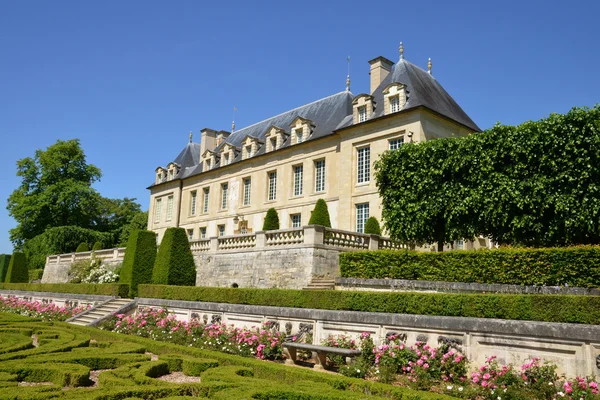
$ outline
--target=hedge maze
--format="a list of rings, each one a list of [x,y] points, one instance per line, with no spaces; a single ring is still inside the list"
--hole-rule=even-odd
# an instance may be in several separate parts
[[[0,399],[95,399],[99,400],[120,399],[169,399],[200,398],[223,399],[407,399],[451,399],[449,397],[432,393],[418,392],[392,386],[343,377],[246,358],[196,349],[62,323],[50,323],[16,315],[0,313]],[[163,378],[173,373],[196,379],[185,379],[183,383],[176,383]]]

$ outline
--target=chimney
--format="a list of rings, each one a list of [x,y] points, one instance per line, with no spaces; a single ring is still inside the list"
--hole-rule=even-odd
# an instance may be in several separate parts
[[[214,151],[217,145],[217,131],[207,128],[201,129],[201,139],[200,143],[201,147],[200,152],[200,156],[202,156],[206,150]]]
[[[381,56],[376,58],[369,61],[370,67],[370,94],[373,94],[374,92],[380,85],[385,79],[391,71],[393,64],[393,62],[388,59]]]

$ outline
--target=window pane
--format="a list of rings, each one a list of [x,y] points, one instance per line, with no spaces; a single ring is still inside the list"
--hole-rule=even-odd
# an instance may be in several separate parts
[[[303,166],[295,166],[294,169],[294,196],[298,196],[302,195],[303,191]]]
[[[169,196],[168,198],[167,211],[167,216],[166,220],[169,221],[172,219],[173,209],[173,196]]]
[[[369,214],[369,203],[365,203],[361,204],[357,204],[356,207],[356,228],[357,232],[362,233],[364,233],[364,228],[367,218],[368,220]]]
[[[154,217],[155,223],[156,223],[160,222],[160,218],[162,203],[162,199],[158,199],[156,200],[155,213],[155,219]]]
[[[251,191],[251,180],[252,179],[248,178],[244,180],[244,191],[243,204],[246,205],[250,205]]]
[[[325,160],[320,160],[316,162],[315,163],[315,191],[317,192],[321,192],[325,190]]]
[[[192,191],[191,194],[191,199],[190,214],[193,216],[197,215],[196,214],[196,209],[197,193],[196,191]]]
[[[297,228],[301,227],[301,214],[293,214],[292,216],[291,214],[292,228]]]
[[[404,138],[396,138],[398,139],[393,139],[389,141],[389,149],[392,150],[397,150],[403,143],[404,145]]]
[[[228,205],[228,184],[222,184],[222,201],[221,208],[223,209],[227,209]]]
[[[200,228],[200,232],[201,236],[202,239],[206,238],[206,229],[207,228],[204,227]]]
[[[275,171],[269,173],[269,180],[268,199],[269,201],[277,199],[276,198],[276,194],[277,176],[277,172]]]
[[[359,148],[357,155],[357,179],[358,183],[370,182],[370,147]]]
[[[204,188],[203,191],[204,198],[203,205],[203,213],[208,213],[209,203],[209,190],[208,188]]]

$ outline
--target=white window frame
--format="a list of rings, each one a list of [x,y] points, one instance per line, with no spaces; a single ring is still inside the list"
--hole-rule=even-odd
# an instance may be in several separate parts
[[[191,191],[190,210],[190,214],[191,216],[195,216],[196,215],[197,199],[197,191],[195,190],[193,191]]]
[[[201,227],[199,228],[200,232],[200,237],[201,239],[205,239],[206,237],[207,228],[205,227]]]
[[[356,216],[356,231],[359,233],[364,233],[364,229],[367,221],[369,217],[369,202],[365,203],[355,204]]]
[[[223,156],[223,165],[228,165],[229,163],[229,153],[224,153]]]
[[[225,224],[220,224],[218,225],[217,226],[218,232],[218,236],[220,237],[225,236]]]
[[[303,193],[303,165],[296,165],[294,166],[293,167],[293,195],[296,196],[301,196]]]
[[[209,211],[209,206],[210,190],[207,186],[206,188],[203,188],[203,197],[204,195],[203,202],[203,213],[208,213]]]
[[[173,212],[173,207],[174,199],[173,195],[169,195],[167,199],[167,216],[166,221],[168,221],[172,220]]]
[[[296,133],[296,143],[299,144],[303,142],[304,140],[303,136],[304,130],[304,129],[300,128],[302,129],[297,129],[295,133]]]
[[[191,241],[193,240],[194,231],[193,227],[192,229],[187,229],[187,232],[188,240]]]
[[[394,95],[396,96],[390,96],[389,99],[389,105],[390,113],[394,113],[400,111],[400,104],[399,95]]]
[[[325,159],[315,161],[315,192],[319,193],[325,191],[325,185],[326,169],[325,171],[326,164]]]
[[[400,137],[398,138],[390,139],[389,142],[389,150],[396,150],[400,148],[404,143],[404,137]]]
[[[252,145],[248,145],[246,146],[245,147],[246,153],[246,157],[249,158],[251,158],[253,156],[252,149]]]
[[[291,228],[300,228],[302,225],[301,218],[301,214],[299,213],[295,214],[291,214],[290,216],[291,224]]]
[[[277,137],[271,137],[270,139],[271,151],[273,151],[277,149]]]
[[[243,205],[248,207],[251,203],[251,178],[249,177],[243,179]]]
[[[221,210],[226,210],[228,207],[228,183],[225,183],[221,184]]]
[[[359,106],[357,111],[358,113],[358,121],[359,123],[364,122],[367,120],[367,109],[366,105],[362,105],[364,106]]]
[[[159,198],[157,199],[155,205],[154,222],[159,224],[161,215],[162,207],[162,200],[163,199]]]
[[[363,147],[357,148],[357,182],[358,184],[370,182],[370,162],[370,146],[365,146]]]
[[[271,171],[269,172],[268,173],[268,201],[272,201],[276,200],[277,196],[277,171]]]

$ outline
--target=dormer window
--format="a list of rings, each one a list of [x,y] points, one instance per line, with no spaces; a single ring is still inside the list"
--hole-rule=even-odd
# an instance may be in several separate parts
[[[275,137],[273,138],[271,138],[269,142],[270,143],[270,147],[269,151],[273,151],[277,149],[277,138]]]
[[[383,90],[385,109],[386,114],[396,113],[402,110],[406,103],[408,98],[407,95],[406,85],[398,82],[394,82],[389,85]]]
[[[205,160],[206,169],[209,170],[211,167],[211,162],[212,160],[210,159],[206,159],[208,160]]]
[[[223,156],[223,160],[222,165],[228,165],[229,163],[229,157],[230,157],[229,153],[225,153]]]
[[[276,126],[272,125],[265,133],[265,138],[267,145],[266,152],[270,152],[278,149],[284,142],[286,134],[284,130]]]
[[[353,120],[355,124],[358,123],[366,122],[370,117],[373,113],[375,109],[375,103],[372,95],[362,94],[355,97],[352,103],[353,105]]]
[[[249,158],[253,156],[252,147],[252,145],[249,145],[245,147],[246,154],[246,158]]]
[[[398,112],[400,109],[400,104],[399,97],[397,96],[391,96],[389,100],[390,109],[390,113]]]
[[[366,106],[362,106],[358,108],[358,122],[365,122],[367,119],[367,110]]]
[[[160,184],[161,183],[166,179],[167,175],[167,170],[161,167],[159,167],[155,170],[156,174],[156,184]]]
[[[171,180],[175,178],[175,177],[179,171],[179,168],[177,164],[173,162],[172,162],[167,166],[168,170],[166,177],[167,175],[167,180]]]
[[[256,138],[251,136],[246,136],[242,143],[242,159],[247,159],[252,157],[257,154],[260,148],[259,145],[265,143]]]
[[[300,129],[296,130],[296,143],[298,144],[303,142],[303,129]]]
[[[310,136],[314,130],[315,126],[312,121],[302,117],[297,117],[290,125],[291,129],[292,143],[297,144],[302,143],[310,138]]]

